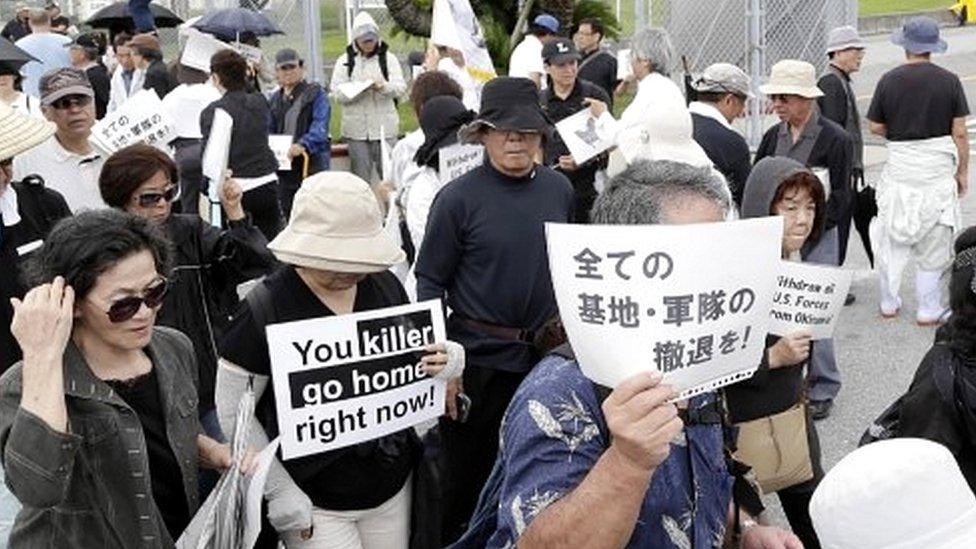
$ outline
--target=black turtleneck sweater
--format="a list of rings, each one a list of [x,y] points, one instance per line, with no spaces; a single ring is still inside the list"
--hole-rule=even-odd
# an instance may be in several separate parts
[[[452,314],[497,326],[536,330],[557,312],[548,266],[544,222],[570,222],[573,203],[573,189],[565,177],[546,167],[538,166],[529,176],[514,178],[502,174],[486,160],[484,164],[446,185],[437,195],[431,207],[424,240],[416,262],[417,292],[420,300],[444,298]],[[514,372],[527,372],[536,362],[531,347],[526,343],[489,336],[451,318],[448,322],[448,336],[466,347],[468,363],[475,366]]]

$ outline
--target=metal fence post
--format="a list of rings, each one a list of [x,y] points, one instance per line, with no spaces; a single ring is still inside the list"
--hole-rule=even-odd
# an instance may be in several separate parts
[[[637,32],[646,27],[646,16],[647,12],[645,2],[645,0],[635,0],[634,5],[634,10],[635,32]]]
[[[321,25],[320,4],[319,0],[303,0],[304,14],[304,30],[307,48],[307,63],[311,70],[311,76],[313,81],[320,83],[324,82],[322,53],[320,41],[321,39]]]
[[[747,12],[748,56],[749,71],[751,80],[750,86],[755,98],[751,100],[747,130],[747,140],[751,149],[755,150],[761,141],[762,133],[763,110],[764,100],[758,89],[764,73],[765,61],[765,39],[763,29],[763,0],[746,0],[748,4]]]

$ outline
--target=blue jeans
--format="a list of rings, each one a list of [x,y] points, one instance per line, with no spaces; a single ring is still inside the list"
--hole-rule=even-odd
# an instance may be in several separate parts
[[[151,0],[129,0],[129,10],[138,33],[146,33],[155,31],[154,17],[149,6]]]

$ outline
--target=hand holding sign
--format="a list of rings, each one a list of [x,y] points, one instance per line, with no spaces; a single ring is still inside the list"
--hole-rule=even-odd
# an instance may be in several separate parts
[[[642,372],[622,381],[604,402],[602,408],[611,437],[610,450],[632,468],[643,473],[652,471],[667,459],[671,442],[684,427],[675,405],[670,402],[678,395],[672,387],[662,384],[662,376],[656,372]]]
[[[770,369],[776,369],[800,364],[809,358],[810,352],[811,336],[809,331],[805,330],[801,330],[782,336],[769,350],[768,360]]]

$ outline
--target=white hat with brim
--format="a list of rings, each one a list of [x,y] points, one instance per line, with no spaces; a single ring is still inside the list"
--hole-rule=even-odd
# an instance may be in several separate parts
[[[693,138],[693,126],[690,114],[685,107],[675,108],[664,102],[656,102],[648,106],[641,124],[624,128],[617,133],[616,139],[617,149],[611,156],[611,165],[608,169],[608,175],[614,175],[630,164],[638,160],[665,160],[678,162],[698,167],[712,167],[712,162],[702,148]]]
[[[6,104],[0,103],[0,160],[10,159],[35,147],[50,138],[56,132],[56,125],[49,121],[20,113]]]
[[[865,49],[865,46],[860,37],[856,28],[849,26],[843,26],[832,29],[828,35],[826,47],[826,53],[829,54],[850,49]]]
[[[796,60],[783,60],[772,66],[769,82],[759,87],[760,92],[766,95],[797,95],[809,99],[814,99],[824,95],[816,83],[816,71],[812,64]]]
[[[287,264],[325,271],[364,274],[380,272],[407,259],[405,252],[395,244],[383,229],[382,218],[376,196],[365,181],[348,172],[320,172],[305,180],[295,197],[292,215],[288,225],[268,246],[277,259]]]

